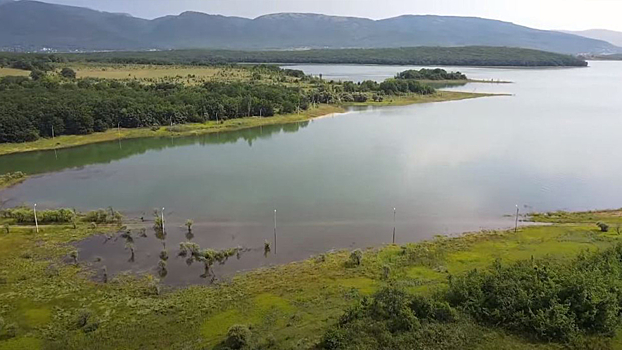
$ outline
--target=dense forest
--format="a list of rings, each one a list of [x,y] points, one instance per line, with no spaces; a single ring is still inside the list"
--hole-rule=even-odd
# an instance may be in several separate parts
[[[262,66],[262,69],[272,69],[289,76],[302,76],[299,86],[289,86],[285,84],[265,84],[258,82],[207,82],[200,85],[188,85],[170,82],[147,83],[86,78],[76,80],[74,71],[66,67],[57,74],[33,70],[30,77],[18,77],[10,76],[0,79],[0,142],[24,142],[55,135],[74,134],[88,134],[119,126],[125,128],[150,127],[246,117],[250,116],[267,117],[277,114],[286,114],[307,109],[311,104],[324,103],[364,102],[371,98],[380,102],[385,95],[418,94],[432,94],[436,91],[431,87],[411,79],[389,79],[381,83],[366,81],[361,83],[345,82],[326,82],[319,78],[309,77],[297,70],[282,70],[278,67]]]
[[[73,54],[58,54],[71,61],[80,61],[114,63],[207,65],[217,63],[237,63],[241,62],[254,63],[314,63],[337,64],[341,63],[356,64],[431,65],[490,66],[588,66],[586,61],[573,56],[528,49],[501,47],[468,46],[470,47],[420,47],[376,49],[337,49],[282,51],[241,51],[219,50],[177,50],[150,52],[108,52]]]
[[[48,71],[54,69],[54,64],[59,63],[66,62],[67,58],[52,54],[34,54],[12,53],[0,52],[0,68],[12,68],[32,71],[35,70]]]

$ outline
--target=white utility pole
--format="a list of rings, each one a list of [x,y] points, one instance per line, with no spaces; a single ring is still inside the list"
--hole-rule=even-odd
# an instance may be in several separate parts
[[[274,213],[274,252],[276,255],[277,251],[277,216],[277,211],[275,208]]]
[[[34,214],[35,223],[36,227],[36,231],[37,233],[39,232],[38,221],[37,217],[36,208],[37,204],[35,202],[34,206],[34,210],[33,208]]]
[[[394,217],[394,221],[393,236],[393,244],[395,244],[396,232],[396,208],[393,208]]]

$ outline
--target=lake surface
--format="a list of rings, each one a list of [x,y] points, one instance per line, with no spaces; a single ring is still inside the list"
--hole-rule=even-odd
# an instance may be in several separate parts
[[[512,218],[503,216],[514,212],[517,203],[522,211],[577,210],[621,207],[622,203],[622,163],[618,158],[619,136],[622,131],[622,62],[591,62],[588,68],[538,69],[446,68],[461,71],[474,79],[508,80],[514,84],[471,83],[451,90],[504,93],[513,95],[401,107],[368,108],[297,124],[274,126],[195,137],[127,140],[54,151],[38,152],[0,157],[0,172],[21,171],[36,175],[20,185],[0,192],[0,199],[8,206],[36,202],[41,207],[69,207],[85,210],[111,206],[134,218],[143,216],[150,221],[153,209],[165,207],[167,236],[157,239],[150,229],[148,238],[137,238],[135,260],[128,263],[129,255],[122,242],[95,237],[79,244],[81,258],[88,262],[100,256],[103,260],[93,266],[107,266],[109,274],[125,270],[154,271],[163,243],[169,250],[168,274],[163,281],[173,284],[210,283],[210,278],[202,279],[203,267],[196,263],[188,267],[183,259],[174,257],[179,243],[188,240],[183,225],[187,218],[195,221],[192,240],[205,248],[223,249],[238,246],[253,249],[213,270],[218,276],[249,268],[298,260],[333,249],[369,247],[392,241],[394,206],[397,210],[396,223],[397,243],[412,242],[444,234],[514,225]],[[324,79],[347,80],[384,79],[409,67],[387,66],[304,65],[292,67],[313,74],[323,74]],[[263,242],[273,240],[273,210],[278,209],[278,250],[264,257]]]

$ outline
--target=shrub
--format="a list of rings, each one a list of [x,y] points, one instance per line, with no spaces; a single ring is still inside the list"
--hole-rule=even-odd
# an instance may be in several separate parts
[[[122,215],[117,211],[110,207],[111,208],[105,209],[100,209],[88,212],[83,219],[85,222],[89,222],[99,224],[104,224],[121,223]]]
[[[596,225],[600,228],[601,232],[608,232],[609,228],[609,225],[603,222],[598,222]]]
[[[446,303],[440,303],[430,299],[412,296],[400,288],[390,286],[380,290],[371,297],[362,299],[344,314],[337,325],[327,330],[318,347],[322,349],[370,349],[453,349],[468,348],[469,342],[475,342],[478,334],[472,331],[474,326],[465,322],[461,324],[447,323],[455,319],[446,315],[454,316],[457,312]]]
[[[620,305],[622,294],[618,280],[622,275],[622,248],[618,248],[591,256],[582,256],[570,263],[549,260],[537,261],[522,261],[506,266],[497,261],[489,273],[475,270],[462,277],[451,279],[447,298],[450,304],[459,307],[482,323],[496,325],[540,339],[552,341],[570,341],[581,333],[589,334],[612,335],[619,321]]]
[[[37,211],[37,219],[39,224],[71,223],[76,214],[72,209],[59,209],[57,210],[41,210]],[[35,224],[34,210],[29,208],[21,207],[16,208],[6,209],[2,212],[2,216],[6,218],[13,218],[17,223],[24,224]]]
[[[61,70],[60,75],[65,78],[70,79],[75,79],[76,77],[76,73],[73,69],[66,67]]]
[[[362,262],[363,254],[361,250],[359,249],[355,249],[357,250],[352,251],[349,257],[349,259],[347,263],[348,265],[353,267],[356,266],[360,266]]]
[[[227,333],[227,337],[225,341],[225,345],[234,350],[239,349],[243,349],[249,346],[251,342],[252,334],[248,326],[244,325],[232,325],[229,329]]]

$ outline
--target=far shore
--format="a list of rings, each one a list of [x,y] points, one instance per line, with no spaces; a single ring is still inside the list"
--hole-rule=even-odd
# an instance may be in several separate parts
[[[299,113],[284,115],[276,115],[272,117],[254,117],[231,119],[222,122],[210,121],[203,123],[183,124],[170,127],[164,126],[154,128],[110,129],[106,131],[85,135],[65,135],[54,138],[42,138],[36,141],[21,143],[10,143],[0,144],[0,156],[20,153],[67,148],[122,139],[153,137],[188,136],[233,131],[267,125],[295,123],[305,121],[332,114],[345,112],[347,107],[352,106],[401,106],[413,104],[452,101],[493,96],[503,96],[498,94],[477,93],[444,91],[439,91],[432,95],[387,96],[382,102],[369,101],[360,103],[347,103],[336,105],[323,104]]]

